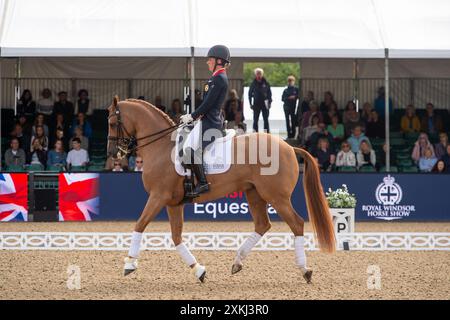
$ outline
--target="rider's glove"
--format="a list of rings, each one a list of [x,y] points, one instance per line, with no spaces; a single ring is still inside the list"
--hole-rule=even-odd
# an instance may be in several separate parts
[[[185,114],[187,115],[182,115],[180,118],[180,122],[184,124],[187,124],[193,121],[194,120],[191,114]]]

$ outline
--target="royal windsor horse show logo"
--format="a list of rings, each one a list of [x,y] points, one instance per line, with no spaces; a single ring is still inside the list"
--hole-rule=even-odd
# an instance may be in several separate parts
[[[415,212],[415,205],[406,205],[400,204],[403,197],[403,191],[399,184],[395,182],[395,178],[389,175],[383,178],[383,182],[378,185],[375,191],[375,197],[378,204],[376,205],[362,205],[362,211],[366,213],[368,217],[373,217],[377,219],[388,220],[394,220],[401,219],[405,217],[409,217],[412,212]]]

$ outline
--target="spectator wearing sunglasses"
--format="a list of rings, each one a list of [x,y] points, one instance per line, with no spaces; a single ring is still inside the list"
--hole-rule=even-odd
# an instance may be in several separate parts
[[[138,156],[136,158],[134,170],[136,172],[142,172],[143,170],[143,161],[142,157]]]

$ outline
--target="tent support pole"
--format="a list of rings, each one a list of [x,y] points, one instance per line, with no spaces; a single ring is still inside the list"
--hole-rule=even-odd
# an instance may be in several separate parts
[[[390,173],[390,142],[389,121],[390,117],[389,110],[389,51],[386,47],[385,52],[385,135],[386,149],[387,149],[385,161],[386,163],[386,171]]]
[[[191,114],[194,110],[195,111],[196,106],[195,105],[195,62],[194,51],[194,47],[191,47],[190,69],[190,97],[191,103],[190,108],[190,112]]]
[[[14,110],[14,115],[17,116],[17,103],[20,98],[20,94],[21,88],[20,89],[21,70],[21,59],[19,56],[16,60],[15,69],[16,73],[15,86],[14,91],[15,89],[14,97],[15,95]]]
[[[359,112],[359,101],[358,97],[359,93],[359,88],[358,69],[358,60],[356,59],[354,59],[353,64],[353,97],[357,112],[358,110]]]

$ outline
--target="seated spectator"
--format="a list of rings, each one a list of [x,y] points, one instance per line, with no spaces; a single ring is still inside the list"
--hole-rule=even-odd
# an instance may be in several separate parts
[[[17,114],[22,115],[26,117],[28,121],[33,121],[36,111],[36,104],[32,97],[31,91],[27,89],[25,89],[22,93],[21,97],[17,103]]]
[[[89,157],[87,151],[81,147],[81,140],[76,137],[72,139],[72,145],[73,149],[68,153],[66,161],[69,170],[73,166],[85,166],[87,165],[89,161]]]
[[[426,112],[425,116],[422,117],[421,122],[421,130],[426,133],[430,135],[431,134],[437,134],[442,131],[443,131],[443,124],[442,120],[440,116],[435,114],[434,109],[434,107],[432,103],[427,103],[426,108]]]
[[[371,115],[367,123],[366,124],[366,130],[365,132],[367,137],[372,138],[385,138],[385,124],[383,119],[380,119],[378,114],[376,110],[371,110]]]
[[[334,140],[332,134],[327,131],[324,123],[323,122],[319,122],[317,126],[317,130],[313,133],[311,135],[309,139],[306,144],[311,153],[315,152],[318,145],[320,139],[325,138],[328,142],[330,147],[334,150]]]
[[[404,133],[411,133],[420,132],[421,126],[419,118],[415,113],[414,105],[408,105],[406,109],[405,115],[402,116],[401,121],[401,131]]]
[[[155,99],[154,106],[161,110],[161,111],[166,112],[166,108],[163,104],[162,106],[162,100],[161,96],[156,96]],[[197,108],[200,105],[196,105]]]
[[[436,163],[437,162],[437,158],[433,155],[433,153],[432,149],[428,148],[425,151],[425,153],[423,157],[422,155],[419,159],[418,165],[421,172],[431,172],[431,171],[433,167]]]
[[[243,112],[243,106],[242,102],[239,98],[236,90],[232,89],[229,93],[229,97],[227,101],[225,103],[224,110],[225,120],[228,121],[234,121],[235,119],[235,114],[238,112]]]
[[[432,151],[432,155],[435,156],[434,151],[434,149],[432,145],[428,139],[428,135],[425,133],[421,133],[418,138],[418,139],[415,143],[412,153],[412,158],[416,163],[417,164],[420,158],[425,156],[425,151],[430,148]]]
[[[446,150],[446,154],[441,157],[440,160],[442,160],[444,163],[446,168],[446,172],[449,173],[450,173],[450,144],[448,144]]]
[[[66,161],[67,155],[65,151],[64,150],[63,141],[61,140],[56,140],[55,144],[54,145],[54,149],[49,151],[48,153],[47,166],[58,166],[65,167],[66,165]]]
[[[23,128],[21,124],[20,123],[16,123],[10,135],[11,138],[17,138],[19,142],[19,147],[25,151],[31,150],[30,149],[30,137],[23,132]]]
[[[436,144],[434,149],[435,151],[436,158],[441,158],[446,152],[446,148],[449,144],[449,141],[447,133],[443,132],[442,132],[439,134],[439,138],[440,142]]]
[[[112,171],[115,172],[122,172],[124,171],[119,160],[115,160],[113,164],[113,168]]]
[[[375,152],[371,147],[371,146],[367,141],[363,140],[360,145],[360,148],[357,154],[357,165],[358,169],[362,167],[363,166],[371,166],[375,168],[376,162],[376,156]]]
[[[137,172],[142,172],[143,170],[143,158],[139,156],[137,156],[135,162],[134,171]]]
[[[89,94],[87,90],[85,89],[80,89],[78,92],[78,98],[75,110],[75,114],[83,113],[84,115],[91,114],[91,110],[89,108],[90,99],[89,98]]]
[[[301,121],[303,118],[303,114],[310,110],[309,105],[311,101],[314,101],[314,92],[312,91],[308,91],[302,102],[299,105],[296,112],[297,123],[301,123]]]
[[[339,117],[336,103],[332,102],[328,107],[328,111],[324,113],[323,114],[324,123],[327,125],[330,125],[332,121],[332,117],[335,116]]]
[[[5,161],[6,167],[8,167],[12,165],[20,166],[24,166],[26,162],[26,155],[24,150],[19,147],[19,139],[17,138],[12,138],[10,144],[10,148],[6,150],[4,157],[5,157]]]
[[[89,121],[86,120],[86,114],[80,112],[80,113],[77,114],[77,118],[75,119],[74,120],[72,124],[72,130],[71,134],[73,135],[76,127],[81,127],[82,129],[83,135],[89,139],[91,138],[92,134],[92,128],[89,122]]]
[[[181,116],[186,113],[183,110],[180,99],[174,99],[172,102],[171,108],[168,112],[168,114],[173,121],[178,124]]]
[[[83,134],[83,130],[80,126],[76,126],[74,131],[74,135],[70,141],[70,145],[73,146],[73,144],[72,143],[75,138],[79,139],[81,144],[81,148],[85,150],[89,150],[89,139]]]
[[[65,119],[66,123],[70,124],[73,121],[74,109],[73,103],[67,100],[67,92],[63,91],[62,91],[58,93],[58,101],[54,103],[53,112],[53,116],[54,116],[59,113],[63,114]]]
[[[306,126],[303,130],[303,132],[301,136],[302,138],[302,145],[306,145],[309,141],[310,137],[314,132],[318,131],[318,126],[320,119],[318,115],[316,114],[314,114],[311,119],[312,120],[311,124]]]
[[[333,95],[330,91],[326,91],[324,94],[324,100],[325,101],[321,102],[319,110],[320,112],[325,113],[329,111],[330,110],[330,106],[333,104],[337,105],[334,99]]]
[[[24,135],[31,136],[31,134],[32,122],[27,119],[25,115],[18,115],[18,121],[17,121],[22,127]]]
[[[320,138],[318,142],[318,144],[313,155],[317,160],[321,171],[325,171],[330,172],[335,162],[336,157],[334,153],[334,151],[330,146],[329,142],[327,138]]]
[[[43,89],[41,94],[42,98],[38,100],[37,107],[37,112],[46,116],[49,117],[52,115],[54,104],[54,102],[52,98],[52,93],[50,89],[46,88],[44,89]]]
[[[55,134],[55,136],[50,139],[50,144],[53,145],[55,144],[57,140],[61,140],[63,144],[63,149],[65,150],[69,150],[69,140],[65,135],[64,131],[60,128],[58,128]]]
[[[45,167],[47,160],[47,152],[42,145],[40,140],[36,138],[37,139],[34,139],[31,146],[31,150],[28,156],[27,163],[31,164],[31,165],[35,164],[39,164],[43,167]]]
[[[375,110],[379,113],[380,118],[385,119],[385,93],[385,87],[381,86],[378,90],[378,95],[374,102],[374,106]],[[389,114],[392,114],[393,106],[392,100],[389,96]]]
[[[242,112],[237,112],[235,115],[235,116],[234,120],[227,123],[227,129],[235,129],[236,131],[236,135],[240,135],[245,134],[247,127],[243,120]]]
[[[111,157],[113,156],[109,156],[106,161],[105,166],[105,170],[110,171],[114,168],[114,161],[116,160]],[[129,165],[128,159],[125,157],[120,160],[120,161],[122,169],[127,170],[129,169],[127,168],[131,167],[131,163],[129,167]]]
[[[333,137],[335,145],[339,145],[340,142],[344,140],[345,136],[343,123],[339,123],[339,120],[338,115],[334,115],[331,119],[331,124],[327,126],[327,131],[331,133]]]
[[[345,130],[346,135],[349,135],[356,126],[361,126],[360,114],[356,111],[356,106],[354,102],[352,101],[348,101],[343,116],[343,122]]]
[[[341,149],[338,153],[336,157],[336,167],[348,166],[355,167],[356,165],[356,159],[355,155],[351,150],[350,145],[347,141],[343,141],[341,145]]]
[[[32,135],[36,135],[36,126],[41,126],[44,128],[44,132],[45,136],[49,137],[49,128],[45,123],[45,119],[43,114],[38,114],[35,119],[34,125],[32,127]]]
[[[361,116],[361,120],[364,125],[366,125],[369,120],[371,116],[371,112],[373,108],[371,104],[369,102],[365,102],[363,106]]]
[[[444,161],[439,159],[433,167],[431,171],[431,172],[436,173],[447,173],[447,169]]]
[[[362,132],[362,128],[358,125],[357,127],[356,125],[352,131],[352,135],[347,140],[351,147],[352,152],[356,153],[355,154],[359,151],[361,142],[364,141],[368,141],[370,144],[369,138]]]
[[[36,134],[32,136],[31,141],[31,147],[30,151],[33,151],[33,144],[35,140],[39,140],[40,144],[44,151],[47,151],[48,149],[49,144],[49,140],[47,136],[44,133],[44,127],[41,125],[36,125],[35,128]]]
[[[309,111],[305,112],[303,115],[302,121],[301,121],[299,129],[299,135],[304,135],[303,134],[305,129],[313,125],[313,118],[314,116],[318,117],[319,121],[323,122],[323,117],[322,113],[318,111],[319,106],[318,106],[317,102],[313,100],[313,101],[310,102]],[[308,140],[306,139],[302,136],[298,137],[304,141]]]

